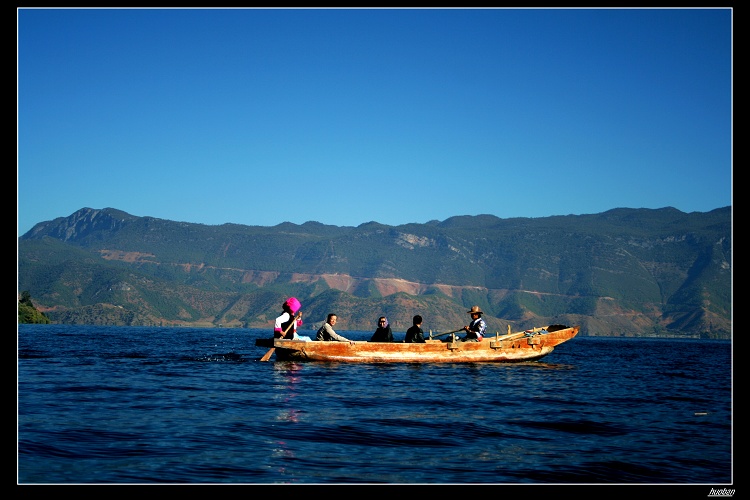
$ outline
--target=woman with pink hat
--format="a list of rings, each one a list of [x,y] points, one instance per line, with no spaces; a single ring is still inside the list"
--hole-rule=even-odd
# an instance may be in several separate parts
[[[297,328],[302,325],[302,316],[301,305],[298,299],[294,297],[289,297],[282,306],[283,312],[280,316],[276,318],[274,326],[274,337],[279,338],[283,337],[289,339],[295,339],[299,338],[297,334]]]

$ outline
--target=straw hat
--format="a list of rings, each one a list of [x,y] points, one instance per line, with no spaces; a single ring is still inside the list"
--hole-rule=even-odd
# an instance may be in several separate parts
[[[482,314],[483,314],[479,306],[472,306],[471,310],[469,311],[467,311],[467,313],[472,314],[476,313],[481,315]]]

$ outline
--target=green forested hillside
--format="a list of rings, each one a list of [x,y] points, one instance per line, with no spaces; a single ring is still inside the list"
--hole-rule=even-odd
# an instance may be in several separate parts
[[[19,239],[19,290],[30,290],[40,307],[55,322],[109,324],[181,324],[268,327],[279,311],[285,297],[295,295],[302,300],[307,324],[319,323],[331,309],[339,312],[341,329],[371,329],[380,314],[388,314],[393,324],[406,330],[414,313],[424,316],[426,329],[453,329],[466,323],[466,309],[474,304],[482,306],[491,329],[522,328],[550,323],[581,323],[583,335],[672,335],[728,338],[731,331],[731,206],[709,212],[687,214],[674,209],[617,209],[591,215],[501,219],[491,215],[454,217],[441,222],[392,226],[369,222],[356,227],[336,227],[313,222],[265,227],[230,224],[211,226],[132,216],[116,209],[82,209],[68,217],[41,223]]]

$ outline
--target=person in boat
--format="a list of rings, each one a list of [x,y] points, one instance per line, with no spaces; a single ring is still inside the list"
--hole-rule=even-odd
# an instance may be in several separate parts
[[[472,306],[471,310],[466,312],[470,314],[472,319],[469,325],[463,327],[464,331],[466,331],[466,335],[458,340],[466,342],[468,341],[477,342],[482,340],[485,334],[487,325],[485,321],[482,317],[483,312],[479,306]]]
[[[423,320],[420,314],[413,317],[413,325],[408,329],[407,329],[404,342],[407,343],[425,343],[424,333],[421,327]]]
[[[393,342],[394,340],[392,333],[392,330],[386,317],[385,316],[381,316],[378,321],[378,325],[369,342]]]
[[[302,325],[302,317],[301,304],[298,299],[294,297],[291,297],[286,300],[282,306],[283,313],[276,318],[274,326],[274,338],[281,338],[284,332],[288,331],[285,338],[290,339],[298,339],[297,328]],[[291,324],[292,325],[291,329],[287,330]]]
[[[335,341],[348,342],[352,344],[355,342],[336,333],[333,327],[337,321],[337,315],[331,312],[327,317],[326,321],[317,332],[316,339],[318,341]]]

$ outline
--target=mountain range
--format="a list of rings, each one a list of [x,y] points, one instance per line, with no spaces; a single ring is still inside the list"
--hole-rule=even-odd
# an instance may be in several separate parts
[[[660,209],[617,208],[599,214],[503,219],[492,215],[458,216],[439,221],[391,226],[372,221],[355,227],[327,225],[311,221],[300,225],[287,222],[272,227],[231,224],[209,225],[137,216],[112,208],[83,208],[66,217],[38,223],[18,240],[18,294],[28,291],[35,306],[54,323],[107,325],[208,326],[269,328],[269,333],[286,297],[295,296],[302,302],[304,328],[318,327],[330,311],[338,314],[340,330],[375,330],[378,316],[387,315],[395,333],[407,330],[414,314],[423,315],[425,332],[454,330],[469,323],[468,308],[479,305],[491,331],[519,330],[549,324],[580,324],[581,335],[731,338],[732,310],[732,207],[688,213],[669,207]]]

